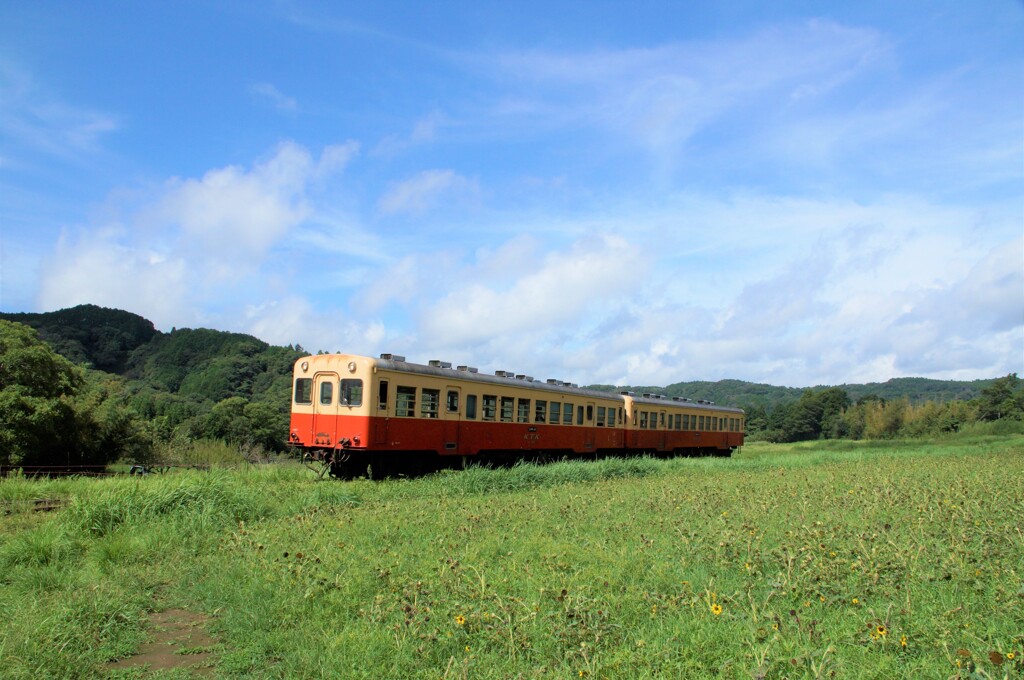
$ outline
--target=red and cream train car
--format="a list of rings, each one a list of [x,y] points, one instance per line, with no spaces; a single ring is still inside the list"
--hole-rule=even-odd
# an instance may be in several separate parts
[[[360,474],[371,464],[376,475],[396,470],[431,470],[457,459],[461,464],[473,459],[532,459],[566,456],[685,453],[727,455],[743,443],[744,411],[706,403],[647,395],[619,394],[589,390],[555,380],[542,381],[504,371],[485,376],[473,368],[433,360],[428,366],[404,361],[404,357],[385,354],[379,359],[353,355],[329,354],[300,358],[295,365],[289,443],[304,450],[309,458],[326,462],[336,476]]]

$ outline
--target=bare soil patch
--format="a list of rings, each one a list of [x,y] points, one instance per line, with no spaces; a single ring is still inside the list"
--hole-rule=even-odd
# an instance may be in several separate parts
[[[205,629],[210,619],[204,614],[182,609],[168,609],[150,615],[148,623],[152,640],[141,645],[135,655],[106,665],[105,669],[109,671],[141,667],[145,667],[150,672],[173,669],[188,669],[193,676],[212,676],[213,653],[212,648],[219,642]]]

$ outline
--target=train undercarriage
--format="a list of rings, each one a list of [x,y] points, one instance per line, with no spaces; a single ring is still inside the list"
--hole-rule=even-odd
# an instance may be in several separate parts
[[[601,450],[591,453],[582,453],[569,450],[504,450],[482,451],[474,455],[440,455],[433,451],[374,451],[343,449],[304,449],[302,455],[303,462],[320,476],[351,480],[360,478],[379,479],[398,477],[417,477],[448,469],[464,469],[471,466],[506,467],[524,463],[542,464],[565,460],[595,460],[612,457],[648,457],[664,459],[680,457],[729,457],[735,449],[701,448],[681,448],[667,451],[640,449],[615,449]]]

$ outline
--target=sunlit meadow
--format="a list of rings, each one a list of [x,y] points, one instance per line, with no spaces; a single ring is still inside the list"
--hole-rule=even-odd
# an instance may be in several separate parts
[[[17,478],[0,481],[0,621],[0,665],[8,677],[141,676],[144,670],[106,671],[105,662],[131,654],[146,637],[145,617],[151,610],[175,607],[206,613],[218,641],[210,670],[215,676],[476,678],[591,677],[1018,677],[1024,674],[1024,517],[1023,437],[1017,435],[878,444],[830,443],[748,446],[731,459],[617,459],[447,473],[416,480],[321,482],[300,466],[280,465],[207,473],[179,473],[99,480],[35,481]],[[48,499],[49,512],[33,512],[39,498]]]

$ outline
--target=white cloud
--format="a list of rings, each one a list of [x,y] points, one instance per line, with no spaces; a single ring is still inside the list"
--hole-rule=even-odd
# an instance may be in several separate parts
[[[298,110],[298,104],[294,97],[287,96],[282,93],[273,85],[269,83],[255,83],[250,88],[251,92],[267,100],[276,108],[282,111],[290,112],[294,112]]]
[[[522,93],[509,94],[497,107],[502,117],[528,118],[532,124],[563,127],[584,124],[616,130],[629,142],[638,142],[665,164],[695,132],[730,111],[757,104],[762,109],[752,114],[762,118],[771,115],[763,109],[766,95],[772,95],[772,109],[796,100],[817,99],[855,77],[889,53],[890,47],[882,35],[871,29],[846,27],[832,21],[811,21],[771,26],[739,37],[710,41],[693,41],[646,48],[569,53],[541,51],[504,52],[489,60],[475,55],[468,69],[480,65],[494,69],[494,76],[527,85]]]
[[[476,181],[464,177],[449,169],[435,169],[422,171],[410,179],[395,184],[379,199],[378,206],[383,214],[393,214],[406,213],[416,215],[422,214],[435,207],[444,199],[459,201],[465,201],[479,193]]]
[[[370,354],[383,342],[385,335],[384,324],[378,320],[349,317],[336,309],[319,309],[306,299],[298,296],[289,296],[284,298],[257,305],[250,305],[245,308],[243,325],[250,333],[272,344],[287,345],[301,341],[307,350],[313,352],[320,350],[335,352]]]
[[[600,315],[607,303],[621,299],[625,291],[611,283],[626,278],[638,263],[638,255],[625,239],[609,235],[598,235],[578,242],[565,252],[547,252],[538,263],[525,259],[519,263],[522,268],[519,277],[508,288],[496,288],[486,274],[473,279],[451,278],[448,293],[424,309],[419,320],[420,331],[428,338],[442,338],[446,344],[471,345],[498,337],[516,334],[526,329],[528,333],[572,332],[592,314]],[[487,264],[477,262],[478,269]]]
[[[416,121],[408,135],[402,136],[393,134],[385,137],[373,148],[370,155],[390,159],[411,148],[435,141],[439,127],[451,122],[441,113],[436,111]]]
[[[280,331],[293,327],[257,321],[257,316],[241,314],[241,309],[273,306],[275,300],[288,299],[276,311],[300,309],[288,291],[295,283],[281,279],[293,267],[301,277],[307,275],[308,249],[301,254],[304,259],[281,258],[280,252],[315,241],[324,221],[313,218],[316,209],[307,194],[312,187],[343,168],[359,147],[353,143],[326,147],[317,160],[302,146],[286,141],[271,156],[249,168],[231,166],[210,170],[201,177],[167,181],[138,213],[122,223],[108,221],[67,231],[40,276],[38,304],[47,310],[86,302],[130,309],[151,318],[158,326],[211,325],[228,330],[258,330],[283,341]],[[334,239],[343,242],[348,233],[360,237],[359,225],[334,225]],[[364,249],[369,257],[373,243],[368,241]]]
[[[121,241],[124,234],[120,229],[105,229],[95,234],[63,234],[47,266],[43,269],[37,297],[40,308],[49,310],[89,303],[133,311],[168,326],[185,324],[195,318],[187,308],[203,301],[202,289],[195,286],[189,271],[189,263],[182,257],[163,254],[140,247],[124,246]]]
[[[165,194],[154,212],[156,219],[172,227],[179,227],[187,240],[201,244],[203,248],[220,253],[234,253],[240,256],[260,255],[290,231],[310,217],[313,211],[306,199],[306,189],[313,180],[342,169],[359,147],[354,143],[325,147],[318,162],[314,160],[307,149],[292,142],[282,143],[273,156],[248,170],[238,166],[229,166],[208,171],[201,179],[173,179],[167,183]]]
[[[566,249],[554,249],[540,237],[542,225],[527,224],[530,235],[479,251],[463,266],[439,258],[408,258],[386,279],[407,296],[402,302],[419,310],[414,347],[450,360],[586,382],[662,385],[683,380],[737,378],[798,386],[887,379],[898,376],[923,375],[947,378],[1002,374],[1024,368],[1024,314],[1021,303],[1024,262],[1014,210],[985,210],[985,231],[964,233],[964,225],[979,222],[979,212],[893,196],[875,205],[744,196],[730,201],[687,200],[636,213],[628,209],[604,216],[604,227],[619,240],[584,248],[585,239]],[[429,278],[429,271],[444,279],[442,287]],[[612,254],[623,248],[620,261]]]
[[[319,179],[341,171],[355,158],[359,151],[360,145],[355,140],[350,140],[343,144],[326,146],[323,150],[315,172],[315,177]]]

